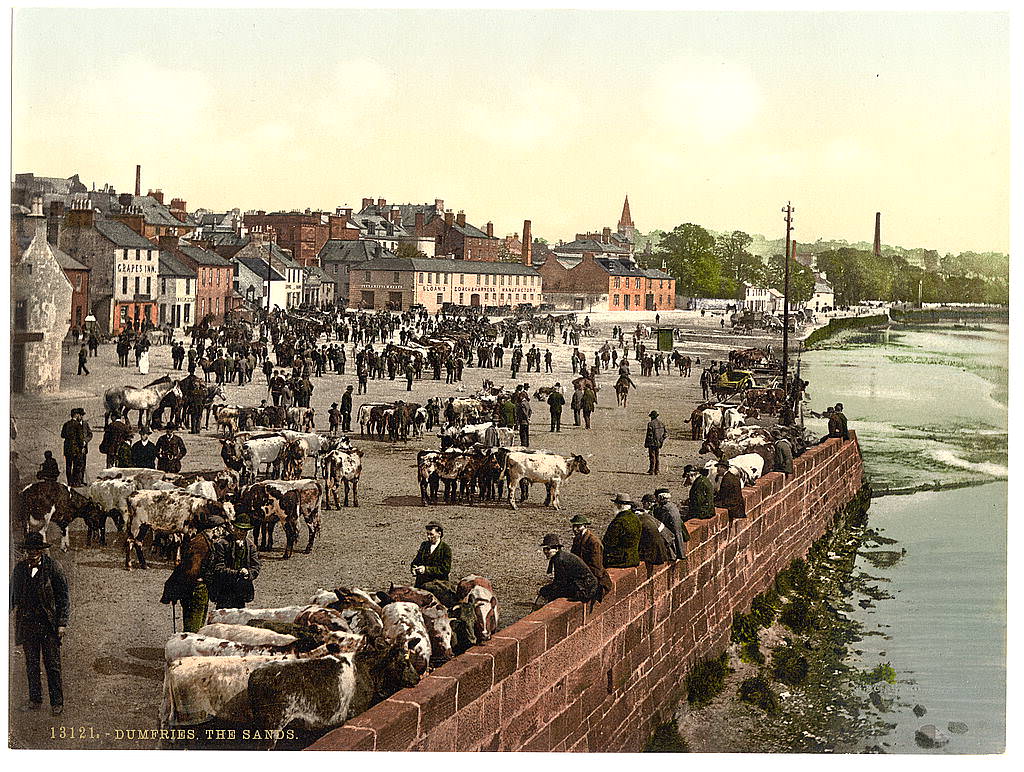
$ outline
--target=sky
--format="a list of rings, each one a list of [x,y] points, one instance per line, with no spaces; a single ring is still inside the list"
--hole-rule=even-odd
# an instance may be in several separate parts
[[[14,11],[12,71],[12,171],[65,177],[77,172],[85,183],[132,191],[136,164],[142,164],[142,184],[206,209],[358,209],[364,196],[396,203],[444,201],[478,227],[493,220],[497,236],[521,231],[524,218],[532,220],[534,234],[553,242],[617,223],[626,194],[640,232],[692,222],[717,231],[738,229],[775,238],[785,235],[781,208],[790,200],[796,209],[794,239],[872,240],[875,211],[881,211],[883,243],[941,251],[1010,251],[1010,34],[1006,13],[823,13],[398,10],[23,9]]]

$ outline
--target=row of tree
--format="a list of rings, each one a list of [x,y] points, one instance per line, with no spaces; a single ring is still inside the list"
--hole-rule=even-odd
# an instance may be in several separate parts
[[[864,300],[915,302],[920,298],[923,302],[951,302],[1008,303],[1008,256],[995,253],[963,253],[940,258],[936,252],[925,256],[925,269],[913,264],[906,257],[919,261],[918,250],[895,249],[880,256],[859,246],[814,250],[817,254],[817,269],[825,274],[834,291],[836,305],[852,305]],[[743,297],[745,284],[783,291],[785,265],[782,254],[784,246],[771,256],[763,257],[751,251],[752,237],[742,231],[714,234],[697,224],[685,223],[668,232],[655,232],[642,238],[643,244],[651,244],[650,256],[640,256],[651,268],[664,266],[676,279],[679,293],[693,297],[739,299]],[[790,298],[797,303],[811,299],[815,283],[814,271],[794,261],[790,265]]]

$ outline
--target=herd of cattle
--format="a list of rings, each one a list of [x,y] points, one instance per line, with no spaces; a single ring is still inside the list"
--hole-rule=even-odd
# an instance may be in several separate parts
[[[264,609],[242,608],[210,610],[206,625],[195,633],[176,634],[165,644],[165,669],[161,715],[162,728],[192,726],[213,720],[255,728],[272,749],[289,723],[310,731],[336,727],[401,689],[413,686],[432,669],[473,645],[487,641],[498,629],[499,605],[490,580],[472,573],[438,594],[408,586],[392,586],[386,591],[371,593],[357,588],[319,589],[306,605]]]

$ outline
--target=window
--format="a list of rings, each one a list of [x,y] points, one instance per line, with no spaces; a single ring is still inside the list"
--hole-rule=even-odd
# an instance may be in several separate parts
[[[505,276],[503,275],[501,275],[500,279],[500,283],[503,287],[505,284]]]
[[[619,306],[620,299],[618,294],[614,294],[613,297],[613,304],[615,307]]]
[[[459,284],[464,286],[465,282],[464,274],[460,274],[459,277]]]
[[[475,281],[475,282],[478,287],[481,283],[480,278],[481,280],[480,274],[476,274]]]
[[[160,295],[166,295],[167,293],[166,279],[160,279]]]
[[[191,308],[190,304],[184,304],[184,316],[183,318],[185,323],[188,324],[190,321],[190,308]]]
[[[517,275],[515,277],[515,285],[518,286],[520,285],[520,277],[521,276]]]
[[[459,295],[459,304],[462,305],[464,304],[464,293],[460,292]]]
[[[437,293],[436,297],[436,301],[438,305],[442,305],[443,303],[443,294],[441,293]]]
[[[151,295],[151,277],[146,277],[146,293],[147,295]]]
[[[640,300],[640,295],[635,295],[634,297],[635,307],[639,309],[641,305]]]
[[[135,251],[135,259],[137,260],[141,260],[141,250],[137,249]]]
[[[620,287],[621,280],[620,277],[613,277],[613,288],[617,289],[621,288]],[[616,300],[616,304],[617,306],[617,302]]]
[[[364,273],[364,281],[367,283],[371,282],[371,272],[367,271],[365,272]]]
[[[128,291],[128,276],[123,276],[122,279],[122,295],[127,295]]]
[[[151,262],[152,260],[153,254],[151,250],[147,250],[146,253],[146,257],[147,261]]]
[[[16,304],[15,315],[15,328],[23,330],[28,328],[28,301],[25,299],[19,299]]]
[[[433,284],[434,282],[434,274],[432,273],[428,273],[428,284]]]
[[[418,283],[423,285],[424,281],[424,275],[421,271],[418,275]]]
[[[162,325],[166,323],[166,304],[159,304],[159,323]]]
[[[393,280],[395,284],[400,283],[400,273],[396,271],[393,275]]]
[[[141,281],[141,277],[135,277],[134,284],[134,294],[139,296],[141,289],[140,291]]]

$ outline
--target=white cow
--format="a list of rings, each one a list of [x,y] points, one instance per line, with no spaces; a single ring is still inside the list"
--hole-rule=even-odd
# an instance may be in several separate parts
[[[383,607],[382,618],[384,636],[388,641],[408,649],[411,663],[417,672],[421,674],[425,673],[429,667],[432,652],[430,639],[427,632],[420,606],[410,602],[394,602]]]
[[[750,485],[763,475],[764,459],[758,453],[748,453],[729,459],[730,470],[738,475],[743,485]],[[719,485],[719,475],[715,460],[709,460],[704,467],[710,470],[709,476],[716,491]]]
[[[142,542],[148,530],[168,534],[179,539],[185,537],[195,518],[215,515],[231,520],[235,519],[233,505],[228,502],[220,502],[193,495],[185,490],[141,490],[128,497],[128,521],[126,525],[125,558],[125,569],[131,571],[131,552],[134,547],[141,566],[145,569],[146,565],[142,550]]]
[[[574,455],[568,458],[549,452],[532,452],[512,451],[507,453],[502,467],[507,478],[509,505],[516,510],[515,493],[519,487],[519,482],[524,479],[533,482],[543,483],[546,487],[551,504],[556,510],[560,509],[559,494],[561,483],[577,470],[582,474],[589,474],[590,470],[584,457],[580,455]]]
[[[223,608],[213,609],[208,613],[207,624],[221,624],[246,625],[253,620],[260,620],[293,623],[300,612],[307,608],[307,606],[288,606],[273,608]]]
[[[257,646],[284,646],[292,644],[298,640],[295,636],[278,633],[271,630],[253,627],[248,625],[215,623],[206,625],[196,632],[200,635]]]

